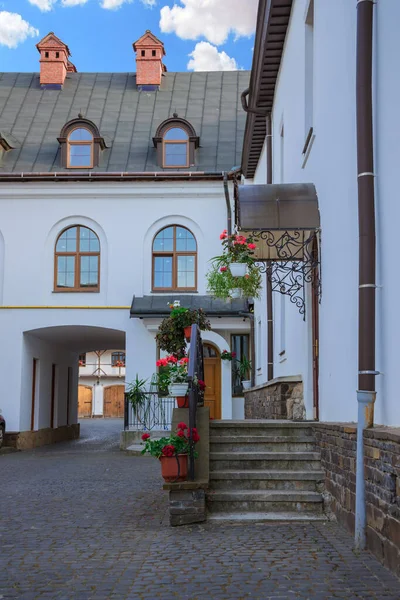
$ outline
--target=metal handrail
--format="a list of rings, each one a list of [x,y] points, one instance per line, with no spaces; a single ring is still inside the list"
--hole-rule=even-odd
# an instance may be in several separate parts
[[[194,443],[192,437],[193,428],[196,428],[197,418],[197,407],[204,404],[203,396],[200,392],[197,380],[204,380],[203,346],[200,329],[196,323],[191,326],[191,333],[190,348],[188,368],[189,398],[189,479],[194,482],[195,476],[195,472]]]
[[[157,392],[145,392],[145,399],[142,405],[134,409],[128,399],[128,394],[125,393],[124,412],[124,430],[137,430],[150,431],[155,429],[169,431],[172,425],[172,415],[175,402],[175,398],[167,396],[159,396]]]

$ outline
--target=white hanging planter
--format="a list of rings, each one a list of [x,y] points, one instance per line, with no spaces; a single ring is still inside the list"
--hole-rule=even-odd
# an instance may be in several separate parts
[[[229,266],[231,273],[233,277],[243,277],[246,275],[247,269],[247,264],[245,263],[235,262],[231,262]]]
[[[169,387],[169,395],[172,397],[183,397],[187,394],[188,388],[188,384],[186,383],[174,383],[176,384],[171,384]]]
[[[243,380],[242,382],[242,386],[244,390],[250,389],[251,385],[251,380]]]
[[[242,297],[242,289],[240,288],[233,288],[230,292],[230,297],[233,299],[237,299]]]

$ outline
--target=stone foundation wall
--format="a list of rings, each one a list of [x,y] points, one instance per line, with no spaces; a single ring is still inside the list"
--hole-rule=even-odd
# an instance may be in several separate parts
[[[282,379],[273,380],[263,385],[254,387],[244,392],[245,400],[245,419],[275,419],[304,420],[306,416],[303,395],[303,383],[297,379]]]
[[[206,520],[206,514],[205,489],[182,490],[173,490],[169,491],[169,503],[170,525],[175,526],[202,522]]]
[[[367,547],[377,558],[398,575],[400,575],[400,429],[376,428],[364,431],[367,526]],[[317,423],[315,427],[315,435],[321,452],[322,464],[326,472],[325,484],[330,508],[340,523],[353,533],[355,524],[356,456],[356,426],[349,424]]]
[[[46,428],[36,431],[10,432],[6,432],[5,439],[5,446],[12,447],[21,450],[25,450],[60,442],[79,438],[80,434],[80,423],[58,427],[54,429],[52,428]]]

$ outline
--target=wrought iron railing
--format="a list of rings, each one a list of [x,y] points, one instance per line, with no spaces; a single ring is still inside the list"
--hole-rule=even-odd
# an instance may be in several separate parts
[[[192,437],[192,432],[197,422],[197,406],[204,406],[204,395],[200,390],[198,380],[204,381],[203,348],[202,340],[200,330],[197,324],[193,324],[191,328],[191,335],[189,359],[188,370],[189,394],[189,426],[190,430],[189,439],[190,443],[189,454],[189,479],[193,481],[195,477],[194,460],[194,443]]]
[[[145,400],[139,405],[133,406],[125,393],[124,418],[124,430],[140,430],[147,431],[156,430],[160,431],[165,430],[167,431],[171,429],[173,409],[175,405],[175,398],[171,397],[160,397],[157,392],[149,392],[145,394]]]

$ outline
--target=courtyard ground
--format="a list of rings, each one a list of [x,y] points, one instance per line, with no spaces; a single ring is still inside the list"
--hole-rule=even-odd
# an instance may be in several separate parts
[[[166,495],[163,491],[157,460],[145,457],[131,457],[119,451],[118,442],[122,420],[86,420],[81,423],[82,439],[34,450],[0,456],[0,599],[39,600],[125,600],[180,599],[236,600],[248,598],[263,600],[323,600],[332,598],[375,600],[400,600],[400,582],[368,553],[357,556],[352,552],[352,538],[333,523],[234,525],[205,524],[172,529],[168,524]]]

